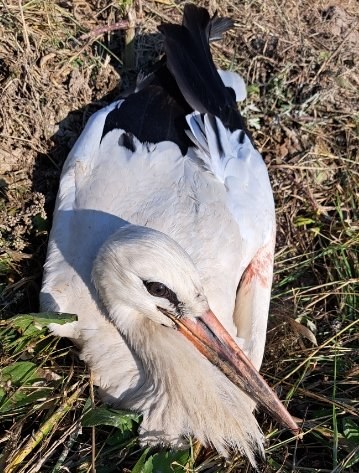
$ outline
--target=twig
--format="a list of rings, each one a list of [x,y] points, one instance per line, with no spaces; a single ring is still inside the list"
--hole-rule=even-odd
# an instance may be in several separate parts
[[[127,12],[128,18],[128,27],[125,33],[125,42],[124,59],[124,63],[127,69],[131,70],[135,69],[135,38],[136,16],[136,12],[133,7],[129,7]]]
[[[275,388],[289,378],[296,372],[300,369],[309,361],[321,350],[346,331],[350,328],[356,325],[359,321],[359,319],[356,319],[330,338],[327,340],[317,348],[304,360],[300,363],[289,373],[277,382],[276,381],[275,385],[272,387]]]
[[[96,473],[96,435],[95,426],[93,426],[92,429],[92,447],[91,468],[91,473]],[[92,408],[96,407],[95,406],[94,394],[93,383],[93,373],[91,370],[90,377],[90,396]]]
[[[20,11],[21,19],[23,27],[24,41],[25,41],[26,49],[29,52],[31,49],[28,35],[27,30],[26,24],[23,12],[22,4],[22,0],[18,0],[19,7]]]
[[[69,397],[39,429],[38,431],[34,433],[21,450],[4,469],[4,473],[11,473],[15,471],[17,467],[34,449],[37,445],[41,443],[46,436],[58,425],[60,421],[67,413],[72,407],[79,397],[82,391],[82,388],[79,388]]]
[[[138,17],[142,19],[143,17],[143,11],[142,4],[142,0],[136,0],[136,5]]]
[[[79,37],[79,40],[85,40],[91,38],[95,38],[109,32],[120,30],[128,29],[130,25],[128,20],[122,20],[120,21],[107,26],[100,27],[90,31],[90,32],[84,34]]]
[[[80,424],[81,423],[77,422],[70,427],[64,434],[47,449],[45,453],[42,452],[40,460],[29,470],[27,469],[28,465],[23,466],[23,470],[27,473],[38,473],[49,458],[53,455],[55,451],[60,445],[64,443],[66,438],[69,437],[69,440],[65,443],[63,451],[59,457],[56,463],[51,472],[52,473],[58,473],[62,470],[63,464],[69,452],[71,447],[74,443],[80,432]]]
[[[329,57],[325,60],[314,77],[310,82],[310,84],[311,84],[315,83],[325,67],[329,64],[340,51],[346,42],[346,41],[350,35],[355,29],[358,25],[358,21],[355,21],[353,25],[349,30],[345,36],[342,41]]]
[[[354,407],[352,407],[342,402],[328,398],[323,395],[319,393],[312,392],[304,388],[296,387],[296,391],[306,397],[308,397],[316,400],[336,407],[343,410],[343,411],[347,412],[353,416],[358,417],[359,415],[359,410]],[[292,383],[284,380],[283,384],[289,387],[293,387]],[[283,382],[278,379],[277,382]]]

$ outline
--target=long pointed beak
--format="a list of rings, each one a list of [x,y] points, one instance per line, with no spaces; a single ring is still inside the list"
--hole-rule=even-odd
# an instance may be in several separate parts
[[[185,318],[178,319],[167,313],[183,335],[213,364],[219,368],[226,376],[230,380],[250,397],[267,410],[279,423],[288,428],[296,435],[301,431],[289,413],[276,395],[252,364],[251,362],[211,311],[208,311],[201,317],[195,319]]]

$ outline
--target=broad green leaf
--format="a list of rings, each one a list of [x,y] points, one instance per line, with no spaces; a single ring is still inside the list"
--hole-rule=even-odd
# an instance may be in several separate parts
[[[114,429],[108,436],[105,441],[107,446],[114,447],[117,449],[121,448],[122,446],[128,448],[135,445],[137,442],[137,436],[133,429],[131,430],[127,430],[123,432],[119,429]]]
[[[184,467],[190,458],[189,450],[181,451],[171,451],[165,450],[151,455],[146,459],[149,449],[146,449],[143,453],[133,469],[132,468],[132,473],[182,473],[185,471]]]
[[[154,470],[153,463],[153,458],[151,455],[147,461],[146,459],[146,461],[142,469],[141,468],[141,473],[155,473],[156,470]]]
[[[121,410],[117,410],[108,408],[104,406],[94,408],[89,411],[83,416],[82,421],[82,425],[85,427],[91,427],[101,425],[106,425],[115,427],[120,429],[122,432],[127,430],[132,430],[134,422],[139,422],[139,417],[137,414]]]
[[[24,335],[31,337],[40,332],[45,328],[51,323],[63,324],[77,320],[76,316],[72,314],[60,313],[54,313],[51,312],[47,313],[39,313],[21,314],[14,317],[10,320],[10,325],[17,329]]]
[[[187,464],[190,458],[190,454],[188,450],[183,451],[165,451],[157,453],[153,456],[153,473],[182,473],[185,471],[183,467]]]
[[[20,408],[26,405],[31,404],[41,399],[46,399],[53,389],[49,386],[33,386],[35,382],[37,383],[42,379],[38,374],[38,368],[34,363],[27,361],[19,361],[21,362],[16,362],[2,369],[0,373],[0,382],[4,388],[0,390],[0,412],[5,413],[12,410]]]
[[[0,413],[4,414],[10,411],[16,410],[28,405],[34,404],[38,401],[43,401],[50,397],[53,391],[53,387],[38,387],[34,388],[30,386],[20,388],[15,392],[10,395],[6,394],[2,397],[3,392],[0,391]]]
[[[1,386],[0,389],[0,407],[2,403],[6,397],[6,392]]]
[[[2,383],[10,383],[17,386],[21,385],[36,379],[35,373],[37,368],[35,364],[29,361],[20,361],[12,364],[3,368],[0,373],[0,378]]]
[[[146,460],[147,455],[150,449],[151,448],[146,448],[139,459],[136,463],[132,470],[132,473],[143,473],[145,468]],[[149,473],[152,473],[152,470],[150,470]]]

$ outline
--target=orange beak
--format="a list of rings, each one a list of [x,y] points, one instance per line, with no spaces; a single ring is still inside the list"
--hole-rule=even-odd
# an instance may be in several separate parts
[[[209,361],[220,369],[226,376],[229,379],[252,399],[267,410],[279,423],[288,428],[296,435],[301,431],[289,413],[276,395],[252,364],[251,362],[211,311],[210,310],[201,317],[195,319],[185,318],[176,318],[171,314],[166,311],[166,315],[175,323],[179,330]]]

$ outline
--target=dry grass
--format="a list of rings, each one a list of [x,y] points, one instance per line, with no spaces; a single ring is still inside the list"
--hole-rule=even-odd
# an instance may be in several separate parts
[[[359,343],[357,291],[358,283],[358,189],[359,73],[357,52],[359,48],[359,7],[355,0],[252,1],[236,2],[197,2],[236,19],[237,28],[228,34],[224,42],[212,47],[218,65],[241,72],[250,87],[244,110],[255,139],[268,165],[276,200],[278,226],[276,268],[268,342],[263,373],[286,401],[291,412],[303,421],[304,439],[298,442],[262,414],[258,415],[267,436],[267,462],[260,467],[261,471],[355,472],[359,465],[358,374]],[[94,461],[98,472],[127,471],[173,471],[242,472],[251,470],[244,460],[236,457],[226,462],[209,450],[200,450],[197,455],[166,457],[164,453],[142,452],[136,443],[136,418],[123,414],[101,414],[99,419],[92,419],[88,377],[69,344],[49,337],[44,329],[33,330],[6,320],[13,314],[36,311],[48,233],[62,163],[90,115],[117,96],[120,89],[134,82],[135,72],[160,55],[161,47],[155,26],[161,21],[179,18],[183,4],[172,0],[142,1],[143,16],[137,10],[135,46],[130,45],[133,29],[80,39],[81,34],[126,19],[131,1],[82,1],[8,0],[0,3],[0,285],[3,316],[0,389],[1,439],[3,449],[0,466],[8,472],[86,472]],[[29,371],[16,378],[10,368],[16,366]],[[12,408],[4,411],[4,399],[15,399]],[[172,461],[188,466],[168,466]]]

